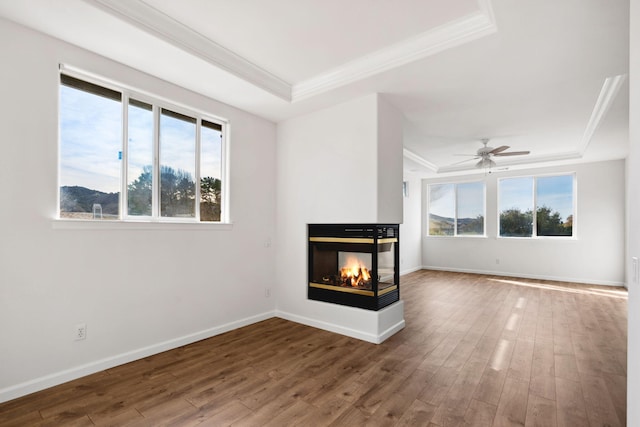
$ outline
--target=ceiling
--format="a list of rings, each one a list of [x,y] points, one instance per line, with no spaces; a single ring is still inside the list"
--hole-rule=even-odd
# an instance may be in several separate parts
[[[428,177],[475,172],[474,161],[456,154],[474,154],[486,137],[491,147],[510,146],[510,151],[530,150],[530,155],[497,158],[497,170],[625,158],[628,148],[628,106],[629,0],[540,0],[525,2],[509,0],[320,0],[31,0],[0,0],[0,16],[98,53],[158,77],[277,122],[374,92],[381,93],[405,115],[404,144],[405,170]]]

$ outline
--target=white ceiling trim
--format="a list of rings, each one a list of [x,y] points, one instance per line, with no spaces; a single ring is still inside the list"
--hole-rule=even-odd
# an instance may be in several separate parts
[[[139,0],[120,1],[116,0],[83,0],[88,3],[99,8],[116,17],[128,22],[137,28],[160,38],[169,43],[202,59],[207,62],[228,72],[286,101],[291,101],[291,85],[283,80],[204,36],[149,5]]]
[[[391,69],[413,62],[493,33],[497,31],[491,5],[491,0],[478,0],[480,11],[421,34],[346,63],[339,67],[294,85],[292,91],[292,102],[309,98],[336,88]]]
[[[426,168],[435,172],[438,172],[438,167],[434,164],[428,161],[420,156],[405,148],[403,148],[403,156]]]
[[[513,159],[509,160],[501,159],[496,168],[537,163],[544,163],[579,159],[583,157],[582,153],[575,151],[561,153],[535,156],[528,156],[517,159]],[[403,156],[408,159],[438,174],[442,173],[446,173],[466,171],[473,171],[477,169],[474,164],[472,168],[470,165],[453,165],[440,167],[409,150],[405,148],[403,150]]]
[[[303,100],[362,79],[424,58],[445,50],[479,38],[497,31],[490,0],[478,0],[479,11],[388,47],[348,62],[334,69],[293,85],[211,40],[146,3],[141,0],[83,0],[86,2],[132,25],[206,61],[288,102]]]
[[[568,160],[572,160],[579,159],[583,157],[581,153],[572,151],[572,152],[559,153],[555,154],[523,157],[517,160],[513,160],[505,161],[501,159],[494,169],[503,167],[544,163]],[[437,169],[437,173],[459,172],[460,171],[479,169],[475,167],[470,168],[469,166],[464,165],[456,166],[445,166]]]
[[[626,74],[622,74],[606,78],[604,82],[596,102],[589,121],[586,128],[579,146],[579,153],[584,154],[596,130],[599,126],[602,120],[606,115],[617,95],[626,77]]]

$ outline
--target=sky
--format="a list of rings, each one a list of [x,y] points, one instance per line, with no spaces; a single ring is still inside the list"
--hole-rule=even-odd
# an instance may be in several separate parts
[[[80,186],[105,192],[119,192],[121,188],[122,110],[120,102],[61,85],[60,98],[60,186]],[[195,124],[164,115],[161,117],[160,138],[160,154],[161,162],[175,169],[181,169],[189,172],[195,177]],[[153,154],[153,112],[130,104],[128,126],[129,156],[128,183],[132,182],[141,174],[143,166],[152,164]],[[212,176],[221,180],[221,132],[205,127],[201,127],[201,176]]]
[[[562,219],[566,219],[568,216],[573,214],[573,175],[558,175],[560,176],[537,177],[535,182],[536,186],[536,203],[538,207],[546,206],[551,208],[553,212],[559,212]],[[524,212],[533,208],[533,201],[534,181],[534,177],[523,177],[519,178],[508,178],[499,180],[499,190],[498,195],[500,212],[508,209],[515,208],[519,209]]]
[[[479,181],[478,182],[462,183],[457,184],[458,202],[457,209],[458,213],[457,218],[475,218],[480,215],[484,216],[484,186],[483,182]],[[455,195],[454,184],[430,185],[430,212],[439,216],[451,218],[455,217]]]
[[[561,175],[559,176],[537,177],[536,182],[536,195],[535,200],[538,207],[546,206],[551,208],[553,212],[559,212],[563,220],[573,213],[573,175]],[[499,180],[499,212],[514,208],[523,212],[533,209],[534,197],[534,177],[519,177],[517,178],[507,178]],[[484,215],[484,188],[482,181],[457,184],[458,200],[458,218],[474,218],[480,215]],[[430,184],[429,209],[430,213],[440,216],[452,218],[455,216],[455,197],[454,184]]]

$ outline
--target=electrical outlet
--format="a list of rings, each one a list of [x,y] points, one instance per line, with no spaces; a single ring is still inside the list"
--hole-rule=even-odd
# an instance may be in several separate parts
[[[86,325],[85,323],[82,323],[75,325],[75,333],[74,337],[76,341],[78,340],[82,340],[86,339]]]
[[[270,288],[265,288],[265,297],[268,298],[271,296],[271,292]]]

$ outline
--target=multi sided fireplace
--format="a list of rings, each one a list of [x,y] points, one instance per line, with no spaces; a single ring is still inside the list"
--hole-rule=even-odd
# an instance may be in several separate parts
[[[308,276],[309,281],[308,294],[309,299],[345,305],[372,310],[379,310],[399,300],[399,226],[395,224],[308,224]]]

